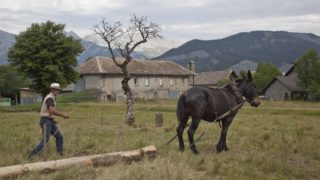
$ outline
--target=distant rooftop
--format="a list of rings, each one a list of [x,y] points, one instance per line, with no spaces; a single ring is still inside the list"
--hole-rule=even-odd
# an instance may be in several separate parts
[[[181,66],[173,62],[169,61],[147,60],[132,60],[128,65],[128,70],[130,74],[137,75],[165,75],[182,76],[186,76],[197,75],[193,72],[184,67]],[[87,61],[86,63],[82,64],[75,69],[81,74],[122,74],[121,68],[117,67],[111,58],[107,57],[94,57]],[[116,60],[121,62],[125,59],[120,58]]]
[[[206,72],[198,73],[198,75],[194,77],[194,85],[216,85],[220,81],[225,80],[229,80],[231,75],[237,76],[235,72],[232,70],[225,70],[223,71],[210,71]]]

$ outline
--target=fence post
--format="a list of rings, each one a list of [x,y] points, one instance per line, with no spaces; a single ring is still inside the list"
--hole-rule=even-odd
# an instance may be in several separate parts
[[[44,155],[43,153],[44,157],[44,159],[46,162],[48,158],[47,149],[47,136],[46,138],[47,130],[47,126],[45,122],[43,125],[43,151]]]
[[[156,127],[162,127],[163,125],[163,117],[162,113],[158,112],[155,114],[155,119]]]

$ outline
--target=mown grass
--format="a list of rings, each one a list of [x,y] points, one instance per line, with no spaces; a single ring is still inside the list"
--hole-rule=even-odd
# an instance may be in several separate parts
[[[196,156],[191,153],[189,149],[182,153],[178,151],[178,144],[177,139],[169,145],[164,145],[175,133],[177,123],[175,115],[175,101],[140,101],[136,102],[136,127],[128,127],[124,124],[125,104],[121,103],[63,103],[58,105],[61,110],[69,112],[71,118],[67,120],[58,119],[59,125],[65,139],[65,158],[69,157],[119,151],[135,149],[148,145],[155,144],[161,154],[152,161],[147,159],[127,165],[119,163],[111,167],[76,167],[48,174],[32,173],[18,177],[18,179],[161,179],[318,179],[320,175],[320,144],[319,140],[320,120],[320,103],[290,102],[262,102],[262,108],[252,108],[245,106],[239,113],[230,127],[227,141],[230,151],[217,154],[214,146],[219,141],[220,127],[216,124],[201,122],[196,134],[196,138],[205,130],[205,135],[197,144],[200,155]],[[38,114],[35,110],[38,105],[30,106],[28,111],[4,111],[0,109],[0,166],[4,166],[30,162],[26,160],[27,154],[41,139]],[[163,112],[164,120],[164,127],[156,128],[154,118],[156,112]],[[60,159],[55,150],[54,141],[50,141],[49,150],[49,159]],[[38,157],[31,162],[42,161],[42,157]],[[306,107],[314,109],[289,109]],[[185,132],[185,142],[188,146],[187,136]]]

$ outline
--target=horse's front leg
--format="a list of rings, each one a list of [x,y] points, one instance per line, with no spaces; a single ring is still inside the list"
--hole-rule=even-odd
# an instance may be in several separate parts
[[[194,137],[195,132],[199,125],[201,118],[199,117],[192,117],[192,121],[191,125],[188,130],[188,136],[190,144],[190,147],[193,153],[195,154],[199,154],[198,150],[197,149],[195,144]]]
[[[218,153],[222,151],[223,150],[228,151],[227,143],[226,142],[227,132],[230,125],[235,115],[231,116],[230,116],[222,120],[222,128],[219,142],[218,143],[216,146],[217,151]]]

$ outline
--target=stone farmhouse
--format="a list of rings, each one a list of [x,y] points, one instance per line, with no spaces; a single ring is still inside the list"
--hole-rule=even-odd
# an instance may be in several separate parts
[[[146,60],[134,60],[128,64],[128,71],[131,73],[132,79],[128,82],[133,92],[135,98],[151,99],[156,98],[162,98],[166,99],[179,97],[183,92],[191,86],[189,79],[193,79],[196,73],[175,63],[168,61]],[[82,64],[76,68],[80,75],[80,79],[75,83],[74,90],[78,92],[81,91],[93,89],[101,91],[101,101],[114,101],[125,98],[121,85],[122,75],[121,69],[115,65],[111,58],[105,57],[95,57],[88,60],[86,63]]]
[[[306,91],[299,87],[298,84],[298,80],[297,73],[294,71],[295,67],[295,63],[285,74],[284,76],[278,76],[273,79],[263,90],[263,95],[264,93],[265,98],[272,100],[291,100],[302,99],[306,99],[307,97]]]

